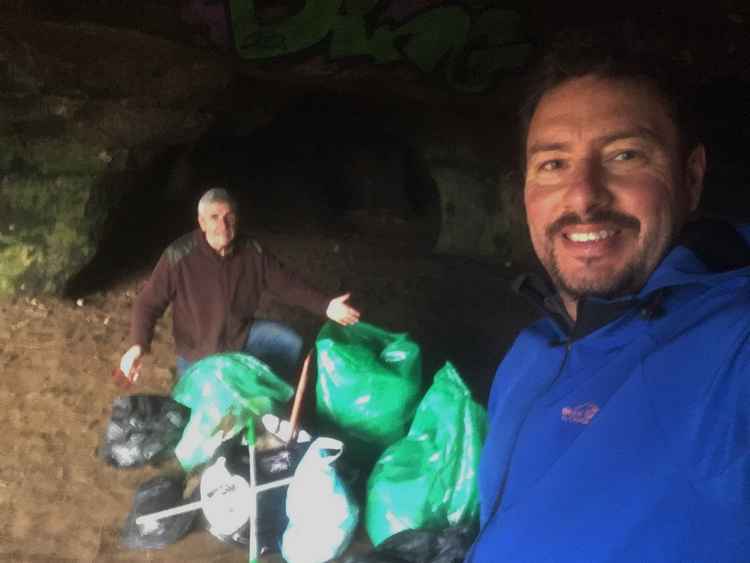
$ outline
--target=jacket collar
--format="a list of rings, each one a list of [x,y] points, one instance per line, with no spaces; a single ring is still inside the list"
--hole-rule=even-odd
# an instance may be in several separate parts
[[[242,243],[242,235],[239,233],[236,235],[229,252],[225,256],[221,256],[216,250],[209,245],[204,234],[200,228],[194,230],[194,236],[198,246],[202,253],[217,260],[222,260],[230,258],[236,253],[237,249]]]
[[[559,295],[548,279],[531,274],[523,274],[514,281],[513,290],[527,298],[544,314],[549,317],[563,341],[571,342],[582,338],[617,319],[627,312],[640,309],[640,314],[648,319],[656,318],[663,313],[662,303],[672,287],[697,282],[707,283],[718,275],[750,266],[750,228],[738,230],[729,223],[718,220],[701,220],[685,226],[676,244],[649,279],[643,289],[636,294],[616,299],[586,298],[579,301],[576,322],[572,319],[565,308]]]
[[[666,291],[656,291],[646,299],[630,296],[615,300],[609,300],[594,298],[585,298],[578,301],[577,320],[573,321],[565,308],[559,295],[547,280],[533,274],[523,274],[514,281],[513,288],[517,293],[529,299],[536,308],[549,317],[560,336],[560,342],[571,342],[582,338],[615,320],[627,312],[639,308],[642,315],[647,318],[655,318],[661,314],[661,303]]]

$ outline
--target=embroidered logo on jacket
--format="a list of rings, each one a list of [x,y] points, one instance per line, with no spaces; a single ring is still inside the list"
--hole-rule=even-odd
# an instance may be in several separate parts
[[[563,421],[582,424],[589,424],[593,418],[600,410],[596,404],[590,402],[574,407],[563,407],[561,413],[561,417]]]

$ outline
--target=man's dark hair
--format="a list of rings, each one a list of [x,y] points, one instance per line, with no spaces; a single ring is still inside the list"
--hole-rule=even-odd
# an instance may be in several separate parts
[[[681,65],[670,59],[663,46],[661,51],[643,42],[599,30],[594,32],[566,32],[558,36],[534,66],[526,81],[526,94],[520,110],[520,139],[521,143],[520,164],[521,174],[525,177],[526,157],[526,145],[531,119],[541,99],[546,93],[569,80],[589,75],[607,79],[636,81],[649,85],[666,103],[679,135],[681,153],[685,159],[692,149],[700,143],[692,96],[694,90],[686,79]]]

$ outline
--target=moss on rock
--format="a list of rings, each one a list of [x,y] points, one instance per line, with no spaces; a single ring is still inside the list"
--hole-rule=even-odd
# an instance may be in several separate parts
[[[0,193],[0,215],[5,216],[3,231],[0,235],[0,294],[10,294],[25,291],[56,293],[63,291],[66,282],[90,260],[96,251],[96,232],[107,212],[107,200],[98,196],[97,177],[93,175],[72,176],[28,176],[4,179]]]
[[[27,135],[7,134],[0,136],[0,174],[19,169],[33,171],[42,175],[69,174],[77,175],[99,173],[105,171],[110,160],[103,148],[94,146],[72,139],[65,135],[54,137],[34,137]]]
[[[0,235],[0,295],[7,295],[15,293],[23,286],[23,275],[33,263],[34,259],[34,246],[21,243],[8,236]]]

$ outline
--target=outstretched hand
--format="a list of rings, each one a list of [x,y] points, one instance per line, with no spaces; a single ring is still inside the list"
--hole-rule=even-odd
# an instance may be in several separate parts
[[[348,293],[332,299],[329,303],[326,310],[326,316],[330,319],[342,325],[352,325],[358,322],[360,317],[360,312],[346,303],[352,294]]]

